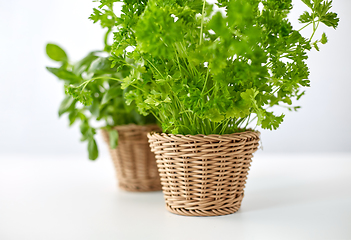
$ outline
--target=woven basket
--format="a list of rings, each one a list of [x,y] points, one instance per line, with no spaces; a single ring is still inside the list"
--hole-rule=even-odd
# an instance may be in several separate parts
[[[109,148],[110,153],[115,167],[119,186],[123,190],[135,192],[139,192],[156,191],[161,190],[161,185],[154,154],[150,150],[147,137],[147,133],[153,131],[161,131],[157,125],[152,125],[140,126],[132,124],[130,125],[118,126],[114,128],[118,131],[119,136],[118,147],[114,149]],[[102,130],[104,141],[109,144],[109,135],[106,130]]]
[[[240,208],[244,193],[244,189],[252,156],[259,146],[259,132],[247,131],[245,132],[223,135],[179,135],[151,133],[148,136],[151,149],[155,154],[156,158],[167,209],[171,212],[179,215],[196,216],[216,216],[230,214],[236,212]]]

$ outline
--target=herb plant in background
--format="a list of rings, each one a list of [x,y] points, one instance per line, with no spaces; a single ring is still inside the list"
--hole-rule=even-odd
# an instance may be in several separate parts
[[[84,58],[76,63],[71,63],[68,59],[67,55],[59,46],[52,44],[48,44],[46,50],[50,58],[61,63],[60,68],[46,68],[65,83],[66,96],[59,109],[59,115],[67,113],[71,126],[75,121],[80,121],[80,128],[82,135],[82,141],[88,141],[89,158],[94,161],[98,156],[98,149],[94,137],[96,133],[95,121],[102,122],[102,134],[104,139],[110,146],[110,153],[115,167],[119,188],[127,191],[140,192],[162,190],[154,155],[150,150],[147,137],[147,133],[151,131],[161,131],[153,115],[143,116],[136,111],[135,104],[126,104],[124,98],[125,93],[132,87],[121,89],[121,80],[129,75],[132,67],[128,62],[132,61],[121,57],[116,63],[117,56],[111,62],[110,55],[111,46],[107,42],[118,20],[113,11],[113,3],[108,1],[101,1],[99,7],[95,9],[90,18],[94,23],[99,22],[103,28],[107,28],[104,40],[104,50],[91,52]]]
[[[304,94],[303,87],[309,87],[309,70],[306,63],[308,51],[314,48],[319,51],[320,45],[327,43],[326,33],[316,37],[316,31],[321,24],[336,29],[339,20],[336,13],[331,12],[332,2],[324,0],[302,0],[310,10],[301,14],[299,21],[303,24],[300,29],[294,29],[287,16],[293,8],[292,0],[219,0],[212,4],[202,0],[150,0],[148,1],[123,1],[122,13],[117,19],[118,30],[115,34],[114,43],[112,47],[112,59],[115,64],[127,58],[132,59],[130,75],[123,79],[122,88],[126,90],[125,98],[128,104],[135,103],[140,113],[145,114],[152,113],[162,125],[164,134],[149,134],[150,145],[156,156],[167,207],[169,211],[177,214],[195,216],[208,216],[229,214],[235,212],[240,208],[246,178],[252,155],[257,149],[260,133],[247,128],[251,122],[264,129],[277,129],[284,119],[284,115],[277,115],[270,109],[275,106],[283,106],[296,111],[299,107],[292,107],[293,102],[300,99]],[[301,34],[302,29],[311,29],[311,33],[308,37]]]
[[[59,116],[67,114],[71,126],[76,122],[80,122],[80,129],[82,136],[81,140],[88,142],[89,159],[94,160],[98,157],[98,149],[95,138],[97,121],[101,122],[102,128],[109,131],[110,146],[113,150],[118,144],[118,132],[112,127],[123,125],[131,124],[144,125],[156,122],[154,116],[141,116],[135,109],[134,105],[129,106],[125,104],[124,97],[125,90],[121,90],[121,83],[111,79],[122,79],[130,74],[130,67],[126,66],[115,66],[111,68],[112,63],[109,59],[111,46],[108,43],[108,39],[115,24],[115,19],[112,10],[98,13],[96,9],[90,18],[95,22],[100,21],[101,26],[107,29],[104,39],[104,49],[99,51],[92,51],[85,57],[79,61],[72,63],[63,49],[55,44],[47,44],[46,48],[46,52],[49,58],[59,63],[60,67],[56,68],[52,67],[47,67],[48,70],[64,82],[66,90],[66,95],[59,108]],[[88,84],[85,81],[89,79],[99,79]]]

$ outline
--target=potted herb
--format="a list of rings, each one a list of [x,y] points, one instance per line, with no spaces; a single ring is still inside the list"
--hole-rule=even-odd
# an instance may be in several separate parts
[[[47,44],[46,49],[47,55],[53,60],[60,63],[59,68],[47,67],[48,70],[65,83],[66,95],[59,108],[59,116],[67,114],[71,126],[76,122],[80,122],[81,140],[88,142],[89,159],[94,160],[98,157],[98,147],[95,140],[97,126],[102,129],[103,138],[109,145],[110,153],[114,163],[120,188],[129,191],[152,191],[161,189],[159,178],[154,155],[150,150],[147,137],[147,132],[160,130],[153,115],[143,116],[136,111],[134,104],[128,106],[124,100],[125,90],[121,90],[121,82],[116,80],[128,76],[130,72],[130,67],[117,65],[111,68],[112,62],[109,58],[111,46],[107,42],[115,23],[111,16],[112,12],[100,5],[102,13],[96,8],[91,18],[95,21],[101,21],[101,25],[107,28],[107,32],[104,38],[105,45],[104,50],[90,52],[86,57],[75,63],[70,62],[66,53],[62,48],[54,44]],[[87,84],[86,79],[92,79],[97,81],[91,81]]]
[[[299,21],[303,24],[300,30],[296,30],[292,26],[287,16],[293,7],[291,0],[219,0],[214,4],[198,0],[188,1],[160,0],[150,0],[137,9],[130,3],[125,2],[123,16],[112,50],[115,62],[126,57],[133,60],[133,66],[129,76],[123,79],[122,88],[126,90],[125,97],[128,103],[135,103],[142,114],[152,113],[162,125],[164,133],[152,133],[148,135],[151,148],[155,152],[167,207],[169,211],[177,214],[195,216],[210,216],[234,213],[240,208],[246,178],[253,153],[257,150],[260,133],[248,127],[251,122],[264,129],[277,129],[284,119],[284,115],[277,115],[268,109],[274,106],[285,106],[292,110],[298,110],[292,104],[294,100],[299,100],[304,94],[303,87],[309,87],[309,70],[306,64],[307,52],[314,48],[319,50],[319,45],[327,42],[326,33],[316,40],[316,30],[321,25],[336,28],[339,20],[336,13],[330,11],[333,2],[318,0],[301,0],[310,8],[300,16]],[[301,35],[300,31],[311,28],[311,35],[307,37]],[[134,51],[127,51],[131,46]]]

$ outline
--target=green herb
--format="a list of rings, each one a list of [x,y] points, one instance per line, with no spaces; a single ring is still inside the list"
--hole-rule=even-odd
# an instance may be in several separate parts
[[[336,28],[339,20],[336,13],[331,12],[332,1],[312,0],[302,0],[311,10],[302,14],[299,19],[304,26],[299,30],[294,30],[287,16],[293,8],[291,0],[219,0],[216,4],[222,11],[216,11],[214,5],[200,0],[185,1],[180,0],[123,1],[122,15],[116,17],[117,30],[112,47],[112,61],[116,64],[132,59],[130,75],[123,79],[122,87],[125,91],[125,97],[128,104],[135,103],[140,113],[145,114],[152,113],[160,121],[165,132],[176,134],[220,134],[231,133],[245,130],[250,122],[256,121],[257,125],[265,129],[277,129],[284,119],[284,115],[276,115],[268,109],[277,105],[296,111],[300,106],[292,106],[293,101],[301,98],[304,94],[303,87],[309,87],[309,70],[306,64],[307,53],[313,47],[319,51],[318,43],[327,44],[327,37],[325,32],[320,39],[315,39],[315,33],[321,23],[329,27]],[[301,35],[300,30],[310,28],[312,33],[307,38]]]
[[[59,116],[67,114],[71,126],[76,122],[80,122],[80,129],[82,136],[81,141],[87,141],[88,145],[89,159],[94,160],[98,157],[98,147],[95,140],[96,129],[95,124],[96,121],[103,122],[99,125],[109,131],[110,143],[110,148],[116,148],[118,144],[118,132],[112,128],[119,125],[134,124],[142,125],[151,123],[155,123],[155,119],[152,115],[147,116],[143,116],[138,113],[134,104],[129,106],[125,103],[124,96],[129,89],[121,90],[121,80],[130,74],[131,67],[125,64],[120,60],[111,67],[112,64],[110,52],[111,47],[108,43],[109,36],[112,32],[113,27],[116,25],[112,9],[114,1],[102,1],[102,4],[94,12],[90,18],[95,22],[100,22],[102,27],[107,29],[104,39],[105,46],[103,51],[93,51],[79,61],[74,63],[70,62],[69,58],[62,48],[52,43],[47,44],[46,48],[47,56],[61,65],[57,68],[47,67],[48,70],[64,82],[66,95],[59,108]],[[115,56],[114,61],[117,59]]]

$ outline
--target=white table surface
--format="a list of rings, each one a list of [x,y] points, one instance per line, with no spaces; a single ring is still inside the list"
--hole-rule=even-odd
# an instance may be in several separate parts
[[[168,213],[164,206],[163,196],[161,192],[145,193],[128,193],[117,189],[114,170],[109,156],[104,154],[95,162],[89,161],[83,156],[24,156],[18,155],[8,156],[0,155],[0,240],[125,240],[134,239],[141,240],[206,239],[271,240],[311,240],[351,240],[351,154],[332,154],[268,155],[260,150],[254,157],[247,183],[242,207],[238,212],[230,215],[217,217],[186,217]]]

